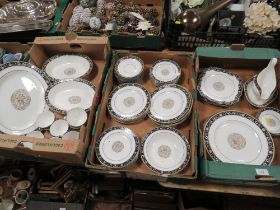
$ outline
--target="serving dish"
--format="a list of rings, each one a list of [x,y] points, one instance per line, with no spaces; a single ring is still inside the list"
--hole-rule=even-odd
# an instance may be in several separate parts
[[[272,107],[268,107],[263,109],[258,113],[256,117],[262,124],[272,135],[279,136],[280,134],[280,110]]]
[[[66,119],[70,126],[76,128],[82,126],[87,120],[87,114],[85,110],[81,108],[77,107],[72,109],[67,112]]]

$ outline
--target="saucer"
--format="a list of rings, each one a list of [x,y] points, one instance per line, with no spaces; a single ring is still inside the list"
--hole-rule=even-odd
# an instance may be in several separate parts
[[[79,140],[80,133],[77,131],[70,131],[68,132],[62,136],[62,139],[65,140],[70,140],[68,139],[73,140]]]
[[[116,77],[119,81],[120,82],[135,82],[142,78],[144,71],[144,63],[139,57],[133,56],[126,56],[121,58],[116,62],[116,63],[114,71]]]
[[[80,54],[59,54],[50,58],[44,63],[42,68],[47,74],[50,78],[54,80],[75,79],[82,77],[89,74],[92,71],[93,67],[96,71],[96,66],[88,56]]]
[[[190,145],[186,137],[182,135],[179,131],[173,128],[165,127],[157,127],[146,134],[142,142],[141,147],[141,157],[144,164],[154,172],[160,174],[175,174],[179,172],[185,168],[189,162],[190,158],[191,151],[190,149]]]
[[[50,130],[50,134],[55,137],[59,137],[64,135],[67,131],[69,127],[69,126],[66,120],[58,119],[60,120],[57,120],[51,125]]]
[[[134,134],[132,130],[124,127],[111,127],[113,128],[106,129],[99,137],[96,143],[95,152],[96,150],[96,155],[98,159],[101,164],[107,167],[116,169],[121,168],[127,167],[133,163],[137,160],[140,148],[140,143],[138,137]]]
[[[63,80],[55,83],[47,89],[45,96],[46,101],[48,105],[52,111],[57,112],[64,114],[68,111],[74,108],[78,107],[88,111],[92,105],[93,100],[96,90],[95,86],[90,83],[89,81],[81,79],[76,79],[74,80]]]
[[[253,83],[254,77],[251,78],[245,82],[244,87],[245,96],[247,100],[251,105],[259,108],[263,108],[274,102],[277,99],[278,95],[278,89],[274,92],[271,98],[267,100],[262,99],[261,97],[256,95],[254,90],[253,87]]]
[[[25,136],[28,136],[26,137],[39,138],[44,139],[44,136],[42,132],[38,131],[33,131]]]
[[[48,110],[44,112],[39,115],[36,121],[36,125],[40,128],[46,128],[50,126],[54,121],[55,120],[55,116],[54,113]]]
[[[280,134],[280,110],[272,107],[262,109],[257,115],[257,118],[262,124],[272,135],[279,136]]]
[[[181,75],[181,69],[180,67],[175,61],[167,59],[162,59],[160,60],[159,60],[152,65],[150,72],[150,76],[151,80],[155,86],[158,86],[165,83],[177,83]]]
[[[151,105],[149,115],[150,119],[151,119],[157,123],[169,126],[170,125],[179,123],[184,120],[188,117],[191,111],[193,102],[191,93],[188,90],[181,86],[176,84],[165,84],[156,89],[151,95]]]
[[[37,129],[36,120],[40,114],[48,109],[44,98],[45,92],[48,86],[47,82],[45,81],[46,75],[39,69],[35,66],[29,63],[18,61],[0,65],[0,96],[1,100],[0,107],[0,131],[7,134],[24,135],[29,133]]]
[[[128,84],[123,84],[116,87],[110,94],[107,105],[109,111],[112,117],[118,121],[122,123],[132,123],[141,119],[145,117],[149,111],[150,105],[150,95],[148,91],[141,85],[136,83],[132,83]]]
[[[70,126],[75,127],[79,127],[83,125],[87,120],[87,115],[86,111],[81,108],[77,107],[72,109],[67,112],[66,119]]]
[[[227,70],[215,67],[210,67],[205,69],[199,74],[198,81],[197,89],[203,99],[208,102],[220,106],[230,106],[238,102],[239,102],[243,89],[243,83],[240,78],[236,75]]]
[[[213,115],[206,123],[204,127],[203,138],[206,150],[207,150],[211,158],[216,161],[220,161],[230,163],[254,165],[270,165],[274,156],[274,145],[273,140],[270,134],[258,120],[251,116],[245,113],[234,111],[225,111]]]

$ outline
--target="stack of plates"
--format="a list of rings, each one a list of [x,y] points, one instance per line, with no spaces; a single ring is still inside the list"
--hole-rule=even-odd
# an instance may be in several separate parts
[[[161,86],[154,91],[151,96],[151,106],[150,110],[149,117],[158,124],[168,126],[174,126],[179,124],[186,120],[191,113],[192,107],[193,102],[191,93],[188,90],[181,86],[176,84],[166,84]]]
[[[116,63],[114,72],[117,79],[120,83],[127,83],[136,82],[143,78],[144,70],[144,64],[142,60],[138,57],[134,56],[125,56],[117,61]]]
[[[133,123],[138,121],[144,118],[148,113],[150,106],[150,95],[148,91],[141,85],[136,83],[129,84],[124,84],[120,85],[114,89],[111,93],[109,97],[107,106],[110,113],[113,118],[118,121],[125,124]]]
[[[96,143],[95,152],[96,150],[96,155],[101,164],[107,167],[117,169],[126,167],[132,164],[137,160],[139,153],[140,147],[140,143],[138,137],[130,129],[122,127],[111,127],[113,128],[106,129],[99,137]]]
[[[154,172],[160,174],[174,174],[179,172],[185,168],[189,162],[190,158],[191,151],[190,149],[190,145],[186,137],[182,135],[179,131],[173,128],[165,127],[157,127],[146,134],[142,142],[141,151],[141,156],[142,160],[146,166],[150,168]]]

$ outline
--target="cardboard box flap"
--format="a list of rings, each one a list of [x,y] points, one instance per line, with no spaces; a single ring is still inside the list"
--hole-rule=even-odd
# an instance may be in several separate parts
[[[206,57],[226,58],[247,59],[270,59],[274,57],[278,58],[279,56],[280,58],[280,51],[276,49],[264,48],[244,48],[244,50],[232,50],[231,48],[217,47],[198,47],[196,50],[196,55]]]

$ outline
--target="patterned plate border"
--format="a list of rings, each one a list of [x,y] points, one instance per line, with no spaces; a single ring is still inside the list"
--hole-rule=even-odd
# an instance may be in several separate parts
[[[153,129],[145,135],[141,143],[141,158],[144,164],[149,168],[155,173],[162,175],[170,175],[175,174],[183,170],[188,164],[190,160],[190,156],[191,152],[190,145],[188,139],[176,129],[171,127],[157,127]],[[186,146],[187,153],[186,157],[184,161],[177,169],[169,171],[164,171],[157,169],[150,165],[150,164],[147,160],[144,153],[144,146],[147,140],[147,139],[151,134],[161,130],[166,130],[171,131],[179,135],[184,142]]]
[[[166,88],[176,88],[182,91],[186,95],[187,99],[187,105],[182,113],[178,116],[169,120],[162,120],[157,118],[151,114],[151,112],[150,111],[148,115],[150,119],[159,124],[173,124],[178,121],[179,121],[187,115],[187,117],[190,113],[192,109],[193,103],[192,94],[187,89],[182,86],[175,84],[165,84],[160,86],[151,94],[151,100],[156,93]]]
[[[172,60],[168,59],[162,59],[160,60],[159,60],[154,63],[153,64],[150,69],[150,79],[156,87],[157,86],[158,86],[162,84],[170,84],[177,83],[181,76],[181,70],[182,72],[181,68],[178,63]],[[179,74],[177,77],[172,80],[165,82],[166,81],[162,81],[156,78],[153,73],[154,68],[158,63],[162,63],[160,62],[169,62],[173,64],[177,67]]]
[[[253,106],[259,108],[263,108],[269,105],[275,101],[278,97],[279,92],[278,89],[276,89],[272,98],[262,105],[258,105],[252,102],[249,98],[247,93],[248,85],[250,82],[254,80],[254,77],[253,77],[249,79],[244,83],[244,88],[245,96],[248,102]]]
[[[46,72],[46,68],[49,63],[54,60],[62,56],[77,56],[82,57],[88,61],[90,65],[89,69],[82,76],[78,77],[81,78],[85,76],[90,74],[93,70],[97,70],[98,69],[96,64],[92,61],[90,57],[86,55],[77,53],[61,53],[63,54],[58,54],[49,58],[49,59],[45,61],[42,67],[42,69],[45,73]],[[46,73],[46,74],[52,82],[53,81],[61,81],[66,79],[57,79],[52,77]],[[79,79],[77,78],[72,78],[75,79]]]
[[[114,169],[118,169],[123,168],[131,164],[138,156],[140,149],[140,141],[139,139],[131,129],[124,127],[119,126],[115,126],[107,129],[101,133],[101,134],[98,138],[95,145],[95,150],[96,156],[100,163],[105,166]],[[104,160],[100,153],[99,149],[102,138],[107,134],[116,130],[123,130],[121,131],[127,132],[132,135],[135,141],[135,150],[133,154],[130,158],[129,160],[120,164],[113,164],[108,162]]]
[[[211,104],[212,104],[224,107],[230,106],[234,104],[239,102],[242,95],[243,89],[243,83],[239,76],[230,72],[229,70],[224,69],[216,67],[208,67],[210,68],[203,69],[201,73],[199,75],[198,80],[197,89],[203,100]],[[211,98],[210,98],[206,95],[204,93],[201,89],[201,85],[203,77],[205,76],[208,71],[212,71],[211,70],[218,72],[221,72],[227,74],[236,78],[239,82],[238,88],[238,92],[234,100],[229,102],[228,102],[222,101],[224,102],[217,101]]]
[[[64,83],[70,82],[74,81],[75,82],[83,83],[89,86],[96,92],[96,88],[90,81],[78,78],[79,79],[70,79],[60,80],[55,82],[50,86],[48,88],[45,93],[45,100],[47,103],[51,111],[56,112],[63,114],[66,114],[67,112],[67,111],[60,109],[56,107],[52,104],[50,102],[48,97],[49,93],[53,87],[54,87],[59,84]],[[85,110],[87,113],[90,109],[90,106],[87,110],[86,108]]]
[[[261,122],[259,119],[260,116],[262,112],[269,110],[271,110],[277,112],[279,114],[280,114],[280,110],[276,108],[272,107],[267,107],[262,109],[261,108],[260,112],[257,113],[256,118]],[[271,133],[270,131],[271,135],[276,136],[280,136],[280,132],[278,133]],[[265,127],[264,124],[263,126]]]
[[[210,156],[214,161],[218,161],[222,162],[214,153],[211,148],[209,140],[209,132],[210,128],[216,120],[222,117],[230,115],[243,117],[251,121],[255,124],[261,129],[265,136],[268,143],[268,152],[267,156],[265,160],[261,165],[270,165],[273,160],[274,156],[275,149],[273,140],[270,134],[265,128],[257,119],[250,115],[242,112],[232,110],[230,111],[225,111],[215,114],[209,118],[204,127],[203,132],[203,137],[204,146]]]
[[[142,59],[136,56],[130,55],[129,56],[125,56],[117,60],[116,65],[115,63],[114,73],[117,79],[122,82],[127,82],[131,81],[134,82],[138,80],[143,76],[144,72],[144,63]],[[127,59],[135,59],[139,61],[142,67],[140,71],[136,76],[132,77],[125,77],[119,73],[118,68],[119,64],[124,60],[126,60]]]
[[[141,85],[137,83],[130,83],[128,84],[122,84],[118,86],[110,93],[107,103],[107,107],[110,114],[113,118],[122,123],[132,123],[141,119],[144,117],[145,117],[149,110],[151,104],[151,100],[149,92]],[[141,89],[145,94],[147,98],[147,103],[144,108],[141,112],[131,117],[125,117],[118,114],[113,110],[111,103],[113,97],[116,92],[121,89],[125,87],[130,87],[128,86],[133,86]]]

